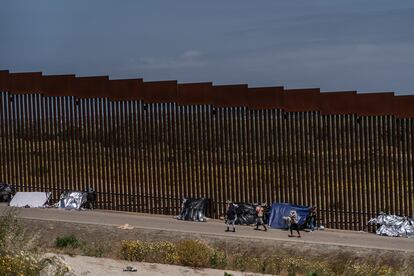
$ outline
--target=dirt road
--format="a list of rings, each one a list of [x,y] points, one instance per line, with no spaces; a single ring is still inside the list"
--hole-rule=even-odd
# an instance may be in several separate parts
[[[310,233],[303,233],[302,238],[289,238],[286,231],[275,229],[266,232],[262,231],[254,231],[252,227],[246,226],[239,226],[236,233],[228,233],[224,232],[224,222],[217,220],[212,220],[203,223],[195,222],[180,221],[168,216],[164,216],[143,214],[97,210],[91,211],[72,211],[56,209],[30,208],[22,208],[18,210],[21,218],[49,221],[96,225],[117,226],[128,224],[137,229],[156,230],[164,230],[183,233],[195,233],[221,237],[232,237],[263,240],[286,241],[300,243],[334,245],[361,248],[381,249],[414,252],[414,239],[383,237],[370,233],[327,229],[323,231],[317,231]],[[8,206],[3,204],[0,207],[0,212],[3,212]]]

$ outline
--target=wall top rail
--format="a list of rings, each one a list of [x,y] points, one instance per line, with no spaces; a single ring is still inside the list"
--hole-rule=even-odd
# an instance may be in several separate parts
[[[40,72],[30,72],[12,73],[7,70],[0,70],[0,91],[15,94],[21,94],[40,93],[46,96],[71,96],[79,98],[107,98],[114,101],[123,101],[140,100],[146,103],[175,103],[181,105],[212,105],[216,107],[246,107],[252,109],[282,109],[288,112],[319,112],[324,115],[356,114],[363,116],[371,116],[392,115],[398,118],[414,118],[414,95],[400,96],[395,96],[393,92],[373,93],[359,93],[352,91],[321,92],[319,88],[285,89],[281,86],[269,87],[250,87],[246,84],[222,85],[214,85],[210,82],[192,83],[179,83],[175,80],[147,82],[140,78],[132,79],[110,79],[106,76],[77,77],[73,74],[63,75],[44,75]]]

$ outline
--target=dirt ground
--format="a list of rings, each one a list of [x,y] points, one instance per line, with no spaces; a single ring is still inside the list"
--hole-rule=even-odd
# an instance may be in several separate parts
[[[123,260],[118,260],[107,258],[101,258],[82,256],[76,256],[49,254],[47,256],[57,256],[66,264],[70,267],[72,273],[76,275],[95,276],[103,276],[101,275],[110,276],[126,275],[137,276],[159,276],[163,275],[178,276],[194,276],[223,276],[225,271],[226,272],[234,276],[249,276],[258,275],[260,274],[245,272],[238,272],[226,270],[210,269],[195,269],[187,267],[172,265],[137,262],[130,262]],[[138,271],[134,272],[123,271],[129,266],[134,268]]]
[[[249,226],[238,226],[236,233],[224,233],[224,222],[211,220],[205,223],[187,222],[179,221],[171,217],[132,213],[116,212],[98,210],[81,212],[52,209],[24,208],[19,210],[18,216],[21,223],[28,235],[37,237],[38,245],[42,252],[53,252],[57,254],[71,254],[65,258],[73,262],[75,266],[86,266],[85,270],[77,275],[96,275],[86,268],[95,262],[97,266],[93,271],[101,271],[106,269],[117,272],[127,264],[119,255],[122,240],[160,241],[195,240],[201,240],[229,254],[240,254],[253,257],[261,257],[286,255],[326,261],[337,264],[344,260],[369,260],[377,264],[395,267],[414,263],[414,239],[382,237],[369,233],[333,230],[329,229],[312,233],[303,233],[302,238],[288,238],[287,231],[272,229],[266,232],[262,231],[255,231]],[[86,253],[81,251],[66,252],[55,248],[55,241],[57,237],[61,237],[72,233],[76,238],[86,244],[90,250]],[[176,275],[197,275],[202,272],[180,267]],[[97,260],[74,255],[83,255],[104,257]],[[129,223],[132,229],[122,229],[118,226]],[[115,270],[106,265],[112,262]],[[0,212],[8,208],[0,205]],[[167,275],[171,270],[166,265]],[[133,266],[147,266],[138,263]],[[108,261],[102,258],[109,258],[114,261]],[[111,275],[105,272],[100,275]],[[165,267],[160,264],[155,267]],[[155,266],[148,264],[151,269]],[[222,270],[219,275],[224,275]]]
[[[55,238],[73,233],[80,240],[87,242],[89,244],[104,246],[105,250],[102,256],[115,259],[119,259],[120,241],[137,239],[145,241],[174,241],[188,239],[197,239],[202,240],[215,247],[230,252],[235,252],[252,256],[265,256],[271,254],[289,254],[314,258],[341,258],[341,256],[352,256],[356,259],[360,258],[379,259],[383,260],[383,263],[395,264],[403,261],[414,262],[414,252],[399,251],[367,248],[360,248],[335,245],[314,244],[305,242],[292,241],[266,240],[256,240],[240,237],[231,237],[192,233],[181,233],[177,231],[144,229],[136,228],[124,230],[115,226],[80,224],[65,222],[25,219],[21,219],[22,225],[29,230],[31,235],[37,234],[40,246],[47,251],[53,250]]]

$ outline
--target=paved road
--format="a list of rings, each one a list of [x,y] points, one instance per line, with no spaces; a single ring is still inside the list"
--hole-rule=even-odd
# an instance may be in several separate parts
[[[301,239],[297,238],[289,238],[286,231],[275,229],[266,232],[262,231],[254,231],[253,227],[245,226],[238,226],[235,233],[225,233],[224,221],[212,220],[203,223],[195,222],[180,221],[168,216],[152,215],[136,213],[119,212],[98,210],[90,211],[82,211],[53,209],[31,208],[19,208],[19,216],[23,218],[45,220],[101,225],[117,226],[128,224],[136,228],[176,231],[206,234],[211,235],[245,237],[251,239],[266,239],[284,241],[292,241],[300,243],[311,243],[337,245],[345,246],[383,249],[414,252],[414,239],[404,238],[396,238],[379,236],[371,233],[327,229],[323,231],[316,231],[311,233],[303,232]],[[0,205],[0,212],[9,207],[5,205]]]

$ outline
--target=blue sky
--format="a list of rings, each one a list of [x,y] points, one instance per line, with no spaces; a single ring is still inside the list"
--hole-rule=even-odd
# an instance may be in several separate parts
[[[361,92],[394,91],[398,94],[414,94],[414,0],[376,0],[364,1],[310,0],[290,1],[283,0],[263,1],[195,1],[128,0],[116,1],[99,0],[45,1],[0,1],[0,69],[8,69],[13,72],[30,71],[42,71],[47,74],[75,73],[80,76],[108,75],[112,78],[142,77],[146,80],[176,79],[180,82],[211,81],[216,84],[247,83],[251,86],[265,86],[282,85],[288,88],[311,87],[321,87],[322,91],[355,90]]]

